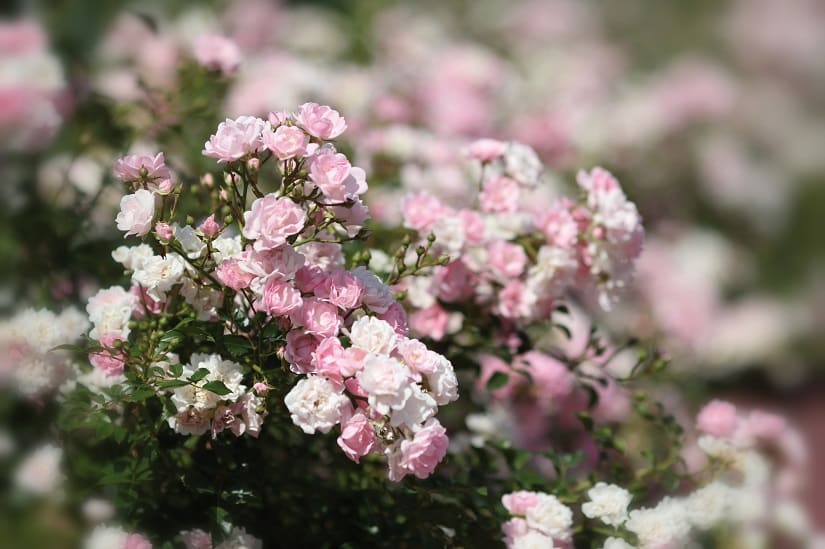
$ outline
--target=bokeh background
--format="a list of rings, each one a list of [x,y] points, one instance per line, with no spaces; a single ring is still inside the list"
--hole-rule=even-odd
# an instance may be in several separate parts
[[[825,453],[825,243],[825,4],[819,0],[696,0],[691,2],[542,0],[415,1],[345,0],[291,2],[111,1],[4,2],[0,32],[0,245],[0,311],[7,318],[25,306],[59,308],[77,304],[121,275],[107,257],[120,237],[112,222],[121,194],[111,175],[112,160],[127,152],[149,151],[161,139],[192,166],[204,161],[183,144],[203,139],[225,116],[260,115],[311,100],[332,105],[348,118],[352,152],[371,177],[368,198],[375,223],[398,218],[398,198],[408,190],[427,190],[458,206],[466,197],[460,171],[443,152],[481,136],[520,140],[534,147],[562,185],[578,168],[602,165],[616,174],[644,216],[648,240],[629,299],[601,319],[615,334],[657,338],[673,360],[674,374],[697,401],[711,394],[782,412],[807,435],[811,456],[810,510],[819,528],[825,527],[825,478],[815,470]],[[208,34],[226,35],[240,48],[240,66],[217,78],[198,71],[197,39]],[[4,469],[10,469],[28,441],[19,431],[49,428],[28,417],[8,443],[0,439]],[[0,410],[5,422],[16,421],[14,400],[23,391],[9,366],[0,372],[0,380],[8,390]]]

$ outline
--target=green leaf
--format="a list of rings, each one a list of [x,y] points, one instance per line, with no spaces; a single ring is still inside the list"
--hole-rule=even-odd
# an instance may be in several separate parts
[[[200,368],[188,378],[190,382],[197,382],[201,380],[208,375],[209,371],[207,368]]]
[[[487,382],[486,385],[487,390],[495,390],[500,388],[507,384],[509,377],[509,375],[503,372],[497,371],[490,378]]]
[[[182,375],[183,371],[183,365],[179,363],[175,364],[170,364],[169,367],[169,371],[171,375],[175,377],[179,377]]]
[[[231,357],[236,358],[249,354],[252,350],[252,346],[248,339],[242,336],[234,335],[229,334],[222,337],[223,344],[227,352]]]
[[[231,390],[227,388],[223,382],[219,381],[211,381],[202,386],[207,390],[219,395],[220,396],[224,396],[231,393]]]

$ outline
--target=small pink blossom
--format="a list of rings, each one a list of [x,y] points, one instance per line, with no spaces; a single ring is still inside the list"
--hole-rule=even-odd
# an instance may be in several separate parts
[[[344,270],[336,270],[324,279],[320,284],[315,287],[314,292],[317,297],[324,299],[344,310],[354,309],[360,306],[364,290],[363,283],[355,276],[349,272]]]
[[[241,267],[239,258],[231,258],[222,262],[215,270],[215,277],[223,284],[236,291],[249,287],[255,276],[243,270]]]
[[[291,318],[295,324],[303,326],[305,330],[309,333],[322,338],[337,336],[341,326],[342,320],[335,305],[323,301],[316,298],[308,298],[303,300],[303,305],[291,313]]]
[[[262,396],[266,395],[269,390],[269,385],[263,382],[256,382],[253,386],[253,390],[257,395]]]
[[[151,192],[144,189],[140,189],[133,194],[124,196],[121,200],[120,205],[121,209],[116,219],[118,230],[126,231],[125,236],[133,235],[140,236],[144,236],[151,231],[155,210],[155,195]]]
[[[532,508],[540,502],[540,493],[528,491],[518,491],[502,496],[502,504],[512,515],[525,515],[528,509]]]
[[[152,545],[150,541],[140,534],[132,533],[127,536],[124,546],[124,549],[152,549]]]
[[[167,223],[163,222],[160,222],[155,225],[155,233],[159,239],[163,242],[169,242],[173,239],[174,231],[173,227]]]
[[[202,66],[213,71],[219,71],[225,74],[233,73],[241,63],[241,53],[237,44],[233,41],[223,36],[212,34],[206,34],[197,38],[194,45],[194,55],[197,62]]]
[[[294,329],[287,333],[284,357],[290,364],[290,369],[296,373],[309,373],[315,371],[312,362],[313,354],[319,343],[318,339],[312,335],[300,330]]]
[[[550,208],[542,211],[536,215],[535,223],[538,229],[544,233],[549,243],[553,244],[564,249],[569,249],[574,247],[578,239],[579,231],[578,225],[571,211],[574,204],[568,198],[562,198]]]
[[[266,126],[265,122],[259,118],[248,116],[242,116],[234,120],[228,119],[220,123],[217,130],[206,143],[202,152],[207,157],[215,158],[220,162],[226,162],[237,161],[244,157],[258,152],[263,148],[262,133]]]
[[[265,129],[262,135],[263,145],[267,148],[280,160],[284,160],[302,156],[306,151],[309,139],[306,133],[298,127],[292,126],[280,125],[274,131],[270,128]]]
[[[164,153],[160,152],[154,156],[142,155],[127,155],[116,160],[114,166],[114,173],[117,178],[126,183],[133,183],[137,182],[149,184],[149,190],[157,190],[160,185],[172,179],[172,173],[165,163]]]
[[[404,221],[404,226],[423,233],[429,232],[433,225],[442,217],[447,214],[448,210],[438,199],[431,195],[424,193],[408,194],[404,199],[402,205]]]
[[[209,238],[214,238],[220,233],[221,229],[220,225],[216,222],[214,213],[204,220],[198,228],[203,235]]]
[[[518,210],[518,206],[520,193],[519,184],[514,180],[504,176],[496,175],[487,178],[484,183],[483,188],[479,195],[479,201],[482,211],[488,213],[512,213]]]
[[[314,292],[317,287],[322,284],[325,279],[328,275],[323,269],[315,265],[305,265],[298,270],[295,274],[295,284],[297,288],[306,293]]]
[[[242,233],[247,239],[255,240],[254,246],[255,250],[262,250],[274,248],[285,243],[287,237],[300,233],[305,223],[305,214],[302,208],[292,200],[286,197],[280,198],[273,193],[254,200],[251,210],[244,213],[245,226]]]
[[[319,139],[328,140],[334,139],[340,135],[346,130],[347,126],[345,119],[335,110],[327,106],[321,106],[316,103],[305,103],[299,107],[299,111],[294,116],[295,122],[304,129],[311,135]]]
[[[702,408],[697,417],[696,424],[697,429],[705,433],[718,437],[726,438],[734,434],[738,424],[737,411],[735,406],[731,403],[719,400],[713,400]]]
[[[375,432],[369,420],[365,414],[361,412],[356,412],[346,421],[342,423],[341,434],[337,440],[339,446],[348,458],[357,463],[360,461],[360,458],[369,453],[374,449],[376,441]]]
[[[409,330],[408,319],[407,314],[403,306],[399,302],[394,302],[389,306],[385,312],[376,315],[379,319],[383,320],[391,326],[398,335],[405,336],[408,334]]]
[[[415,435],[412,440],[402,440],[401,445],[401,466],[406,470],[421,479],[427,478],[446,454],[449,441],[444,428],[435,418],[431,418]]]
[[[278,278],[282,280],[292,280],[304,264],[305,260],[304,256],[296,251],[292,246],[285,244],[271,249],[257,250],[249,248],[242,254],[239,266],[244,271],[258,278]]]
[[[449,313],[436,303],[430,306],[430,307],[416,311],[409,318],[410,326],[414,332],[430,338],[434,340],[439,340],[443,338],[446,333],[447,326],[449,319]]]
[[[487,245],[489,267],[493,273],[498,279],[503,280],[515,278],[521,275],[527,263],[527,257],[523,248],[518,245],[503,241],[494,241]]]
[[[332,337],[321,340],[313,354],[313,363],[318,374],[324,376],[337,383],[341,383],[343,380],[342,368],[345,361],[345,350],[337,337]]]
[[[507,147],[507,143],[489,138],[485,138],[472,142],[467,149],[467,155],[471,158],[484,162],[489,162],[498,158],[503,155]]]
[[[295,310],[301,306],[303,301],[300,292],[290,284],[274,278],[270,278],[265,284],[263,290],[263,297],[261,301],[264,310],[273,316],[284,316]]]
[[[118,333],[109,333],[103,335],[99,338],[99,342],[104,350],[95,353],[91,353],[89,357],[91,364],[97,369],[103,371],[108,377],[120,375],[124,372],[125,354],[121,351],[114,350],[115,341],[122,341]]]

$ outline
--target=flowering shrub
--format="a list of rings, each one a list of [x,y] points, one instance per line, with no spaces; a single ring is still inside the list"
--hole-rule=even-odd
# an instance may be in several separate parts
[[[779,161],[749,162],[748,139],[775,153],[763,129],[719,125],[755,107],[736,100],[741,89],[761,82],[700,59],[683,60],[643,73],[592,24],[595,8],[556,0],[502,5],[471,37],[459,31],[477,15],[475,3],[453,21],[451,6],[439,7],[441,18],[393,5],[376,13],[360,3],[352,20],[253,1],[227,6],[213,18],[198,10],[118,15],[88,65],[67,66],[70,93],[36,25],[0,25],[0,50],[21,54],[0,64],[13,89],[0,124],[11,160],[0,172],[14,176],[0,252],[13,258],[14,286],[0,291],[0,311],[17,301],[49,307],[21,309],[0,322],[0,427],[1,536],[27,546],[145,549],[152,547],[571,547],[814,546],[821,541],[800,502],[809,460],[802,435],[783,416],[710,397],[697,377],[759,364],[806,327],[800,311],[740,287],[749,258],[711,229],[686,226],[681,206],[715,226],[718,205],[747,210],[729,180],[737,174],[762,189]],[[664,205],[657,180],[690,178],[695,170],[714,184]],[[351,23],[381,46],[368,53],[343,31]],[[680,138],[701,127],[702,146]],[[781,209],[769,196],[754,212]],[[72,111],[59,100],[76,94]],[[43,65],[45,81],[27,69]]]

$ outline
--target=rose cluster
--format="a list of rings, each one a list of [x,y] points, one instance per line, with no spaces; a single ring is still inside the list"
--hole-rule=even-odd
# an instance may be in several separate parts
[[[338,443],[347,456],[355,461],[370,453],[383,454],[388,458],[390,479],[396,481],[410,473],[425,479],[445,455],[448,442],[445,430],[435,417],[437,407],[458,399],[458,384],[452,365],[445,357],[428,349],[419,341],[409,338],[385,321],[373,316],[361,316],[348,330],[349,347],[345,348],[337,337],[323,338],[312,354],[311,373],[294,387],[285,400],[294,422],[308,433],[327,432],[336,425],[342,425]]]
[[[527,146],[484,139],[470,145],[468,155],[481,163],[481,184],[477,208],[453,209],[427,193],[407,195],[403,205],[404,224],[422,235],[435,234],[436,250],[449,255],[451,262],[435,267],[429,276],[406,280],[401,287],[406,290],[410,304],[417,310],[409,318],[414,331],[440,340],[448,330],[455,329],[447,309],[451,304],[473,303],[500,320],[505,327],[548,318],[556,300],[574,291],[586,302],[597,302],[603,309],[609,309],[632,277],[634,260],[640,255],[643,236],[641,219],[634,204],[628,200],[614,177],[601,168],[579,173],[577,179],[580,191],[580,199],[560,198],[546,208],[525,204],[521,196],[539,184],[541,166],[534,152]]]

